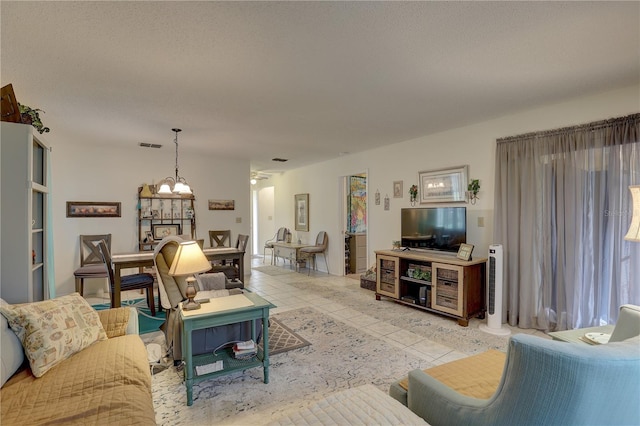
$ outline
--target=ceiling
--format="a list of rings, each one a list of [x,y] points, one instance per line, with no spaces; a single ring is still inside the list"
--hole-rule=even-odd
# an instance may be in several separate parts
[[[250,160],[251,170],[269,173],[286,170],[494,118],[569,98],[637,84],[640,79],[640,2],[149,2],[0,2],[1,25],[1,84],[12,83],[19,102],[45,110],[42,120],[51,129],[47,141],[70,140],[89,144],[118,145],[139,149],[138,143],[159,143],[173,157],[173,127],[181,127],[180,151]],[[284,163],[272,162],[274,156],[290,160]]]

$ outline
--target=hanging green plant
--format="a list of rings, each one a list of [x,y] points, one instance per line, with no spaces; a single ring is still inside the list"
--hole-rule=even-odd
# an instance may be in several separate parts
[[[29,124],[36,128],[40,134],[45,133],[50,131],[50,128],[44,126],[39,116],[39,113],[44,111],[40,109],[34,109],[26,105],[18,104],[21,115],[21,119],[23,124]]]
[[[480,187],[479,179],[472,179],[470,183],[468,185],[468,191],[472,193],[476,196],[479,191]]]

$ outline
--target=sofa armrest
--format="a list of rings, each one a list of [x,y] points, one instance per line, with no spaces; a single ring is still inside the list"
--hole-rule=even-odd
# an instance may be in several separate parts
[[[490,400],[483,400],[465,396],[455,391],[438,380],[432,377],[420,369],[409,372],[409,390],[407,394],[407,405],[409,409],[431,424],[477,424],[476,417],[487,405]]]
[[[135,308],[123,307],[115,308],[97,311],[108,338],[118,337],[127,334],[138,334],[138,323],[137,312]]]

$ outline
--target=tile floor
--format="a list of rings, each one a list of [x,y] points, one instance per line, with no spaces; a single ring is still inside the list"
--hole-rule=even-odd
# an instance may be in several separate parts
[[[433,364],[437,365],[467,356],[451,347],[431,341],[421,336],[370,316],[347,305],[334,302],[315,293],[301,290],[287,283],[304,279],[313,280],[319,286],[345,287],[360,297],[374,297],[374,292],[360,287],[359,281],[351,278],[330,275],[317,271],[312,271],[308,277],[304,269],[298,274],[269,275],[253,270],[245,276],[245,286],[278,306],[272,310],[272,314],[305,307],[312,307],[364,332],[379,338],[394,346],[407,351]],[[528,333],[549,339],[545,333],[537,330],[523,329],[502,325],[511,329],[513,333]],[[109,302],[108,292],[87,298],[90,304]],[[129,291],[122,294],[123,304],[131,300],[143,297],[139,291]],[[476,328],[487,320],[470,319],[469,327]],[[254,256],[251,261],[252,266],[263,266],[261,256]],[[148,335],[143,335],[143,340],[150,341],[159,339],[155,332]],[[393,304],[395,308],[415,311],[409,307]],[[420,314],[441,316],[426,312]],[[279,266],[288,269],[289,265],[283,266],[281,262]]]

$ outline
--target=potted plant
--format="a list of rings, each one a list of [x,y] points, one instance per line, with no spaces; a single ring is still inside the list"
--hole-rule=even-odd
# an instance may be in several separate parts
[[[410,198],[411,205],[414,206],[416,202],[418,194],[418,188],[415,184],[411,186],[409,190]]]
[[[467,190],[469,198],[472,204],[475,204],[476,200],[479,199],[477,195],[480,189],[479,179],[472,179],[470,183],[468,185],[468,190]]]
[[[39,113],[44,111],[40,109],[34,109],[26,105],[18,104],[19,110],[21,114],[21,119],[23,124],[29,124],[36,128],[40,134],[45,133],[50,131],[50,128],[44,126],[41,120],[40,121]]]

